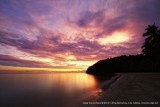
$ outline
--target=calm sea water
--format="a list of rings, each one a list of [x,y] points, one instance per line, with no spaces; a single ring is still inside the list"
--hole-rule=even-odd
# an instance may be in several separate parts
[[[99,82],[94,76],[83,73],[55,73],[51,74],[1,74],[0,77],[0,103],[1,107],[70,107],[83,106],[82,102],[89,101],[93,101],[97,99],[101,90],[99,83]]]

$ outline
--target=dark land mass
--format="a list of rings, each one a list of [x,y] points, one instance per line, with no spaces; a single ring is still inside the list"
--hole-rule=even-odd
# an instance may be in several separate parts
[[[134,55],[127,56],[125,55],[113,58],[109,58],[104,60],[101,60],[96,63],[88,68],[86,72],[89,74],[100,75],[105,75],[105,74],[109,75],[113,75],[115,73],[134,73],[155,72],[160,72],[160,61],[156,61],[148,58],[144,56],[141,54],[139,55],[132,56]]]
[[[109,75],[113,75],[115,73],[135,73],[156,72],[160,72],[160,31],[159,27],[155,25],[155,23],[152,25],[148,25],[148,26],[145,30],[147,31],[141,36],[145,37],[145,40],[141,48],[142,50],[142,54],[135,55],[131,55],[127,56],[126,55],[120,56],[114,58],[110,58],[103,60],[101,60],[96,63],[88,68],[86,72],[89,74],[99,75],[103,75],[107,74],[109,77]]]

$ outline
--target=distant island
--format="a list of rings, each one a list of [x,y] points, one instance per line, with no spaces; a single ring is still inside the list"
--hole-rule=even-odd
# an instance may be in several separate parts
[[[109,75],[109,74],[111,75],[115,73],[130,73],[134,72],[135,73],[156,72],[160,72],[160,31],[159,27],[155,25],[155,23],[152,25],[147,25],[149,26],[145,29],[146,31],[147,32],[143,33],[143,37],[145,37],[145,41],[142,46],[142,54],[134,55],[130,55],[128,56],[124,55],[113,58],[110,58],[98,61],[98,62],[91,66],[87,69],[86,73],[96,75],[105,75],[105,74]]]

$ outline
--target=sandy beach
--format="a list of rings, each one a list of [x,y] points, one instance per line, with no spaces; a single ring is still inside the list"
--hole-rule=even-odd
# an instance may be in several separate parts
[[[117,80],[115,82],[108,87],[106,89],[102,87],[103,89],[101,96],[97,101],[97,102],[110,103],[114,103],[112,104],[98,104],[98,106],[116,106],[120,107],[129,106],[137,106],[146,107],[151,106],[153,107],[158,106],[160,105],[156,103],[160,103],[160,74],[158,73],[136,73],[125,73],[121,74],[117,74],[120,75],[119,78],[113,78],[111,81]],[[120,104],[117,103],[122,103]]]

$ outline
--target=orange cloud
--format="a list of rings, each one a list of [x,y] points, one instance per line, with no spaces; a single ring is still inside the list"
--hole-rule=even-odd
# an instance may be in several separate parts
[[[141,35],[143,33],[145,26],[151,23],[155,22],[160,26],[159,2],[158,0],[148,1],[149,0],[133,1],[124,0],[121,2],[117,2],[117,0],[108,1],[100,0],[89,0],[85,1],[73,0],[70,2],[63,0],[52,0],[54,1],[46,0],[40,0],[36,1],[22,1],[21,3],[13,1],[9,1],[4,4],[4,1],[0,1],[0,56],[0,65],[31,67],[41,67],[43,68],[52,67],[56,69],[60,68],[62,69],[69,69],[73,68],[78,69],[85,69],[92,64],[98,60],[117,56],[124,54],[136,54],[141,52],[140,48],[143,42]],[[6,55],[5,59],[3,55]]]

